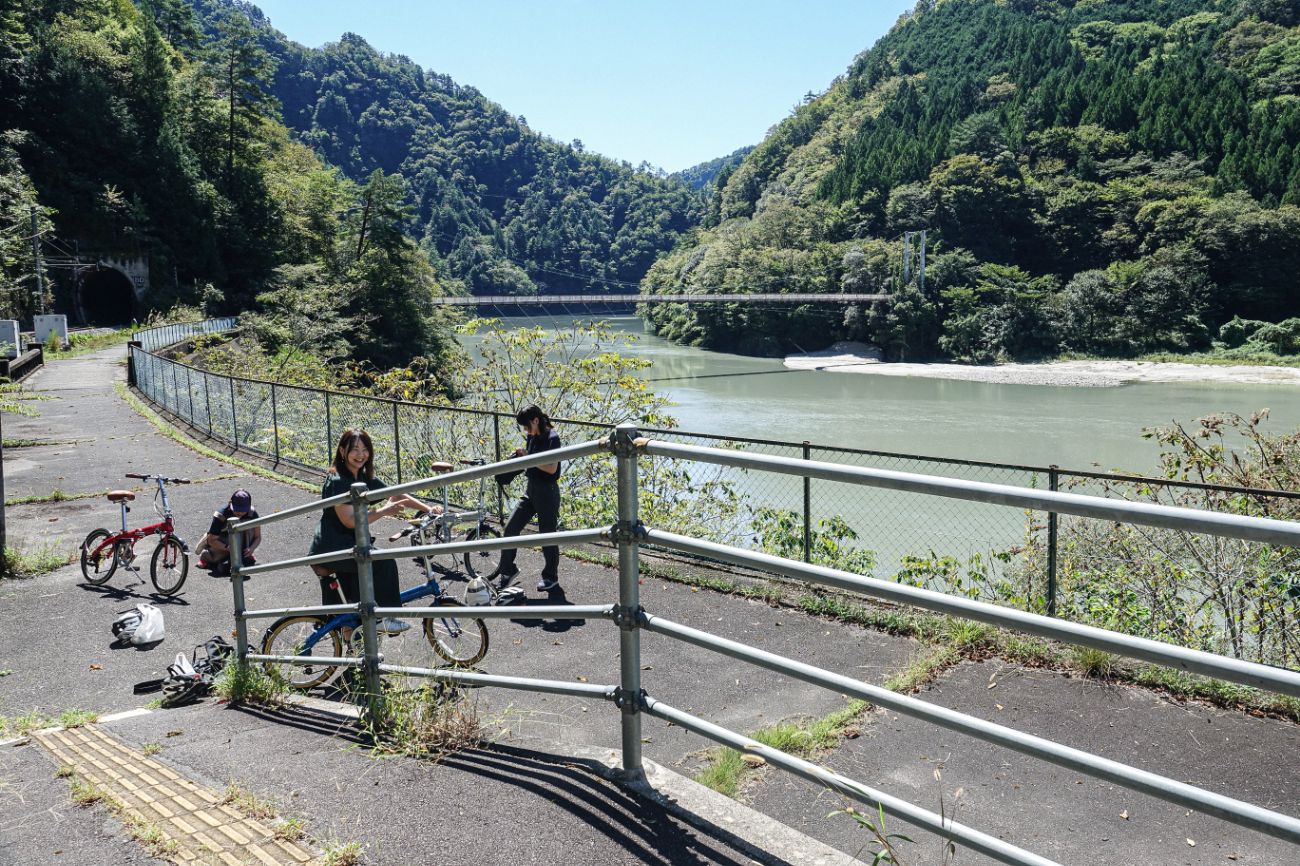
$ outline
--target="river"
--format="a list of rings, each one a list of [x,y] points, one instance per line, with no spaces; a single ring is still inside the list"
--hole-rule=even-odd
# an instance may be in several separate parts
[[[683,431],[799,442],[806,440],[821,445],[1000,463],[1157,474],[1157,446],[1140,436],[1143,428],[1226,411],[1246,415],[1266,407],[1272,411],[1264,429],[1279,432],[1300,428],[1300,388],[1271,385],[1152,383],[1105,387],[1048,387],[785,369],[781,360],[750,357],[677,345],[646,333],[639,318],[607,317],[612,327],[637,338],[624,352],[653,362],[642,375],[675,404],[671,410]],[[1025,515],[1015,510],[814,481],[812,507],[813,519],[841,515],[878,554],[887,574],[897,569],[900,556],[934,550],[961,556],[1014,546],[1024,540]],[[1045,479],[1026,473],[883,459],[845,459],[850,463],[1023,485],[1045,485]],[[766,504],[797,511],[803,507],[798,479],[749,474],[735,480],[751,508]],[[580,317],[554,317],[507,320],[514,323],[564,329]]]
[[[1156,446],[1140,437],[1142,429],[1220,412],[1250,413],[1266,407],[1272,411],[1264,429],[1279,432],[1300,428],[1300,388],[1263,385],[1152,383],[1105,387],[1045,387],[785,369],[780,359],[756,358],[678,345],[645,333],[641,320],[631,316],[605,319],[616,329],[637,338],[624,352],[653,362],[643,376],[674,403],[673,411],[682,430],[887,451],[985,461],[1088,469],[1098,467],[1150,474],[1155,470]],[[583,316],[508,320],[562,329]]]

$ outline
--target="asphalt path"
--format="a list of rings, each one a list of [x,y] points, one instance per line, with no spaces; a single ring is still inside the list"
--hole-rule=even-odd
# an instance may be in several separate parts
[[[756,854],[715,833],[696,837],[667,812],[651,817],[640,800],[555,757],[619,747],[619,712],[603,701],[480,689],[473,700],[499,747],[452,757],[438,767],[415,761],[375,761],[320,719],[226,709],[210,703],[116,723],[125,738],[151,743],[171,729],[184,735],[165,740],[164,757],[215,782],[237,781],[309,817],[315,840],[354,838],[373,845],[374,862],[566,862],[749,862]],[[923,806],[958,805],[958,820],[1064,862],[1286,864],[1300,862],[1300,850],[1266,837],[877,709],[863,717],[860,733],[819,758],[824,765]],[[1300,726],[1170,699],[1148,690],[1108,685],[993,660],[956,666],[920,697],[1294,815],[1300,814]],[[0,582],[0,608],[17,632],[0,643],[0,716],[83,708],[106,712],[141,706],[154,696],[132,694],[132,683],[161,676],[172,656],[232,627],[230,583],[194,567],[177,599],[152,599],[146,571],[116,575],[105,588],[88,587],[75,564],[33,580]],[[125,373],[118,349],[51,364],[29,380],[29,388],[54,399],[34,402],[39,418],[4,417],[4,436],[60,443],[5,451],[7,498],[131,487],[125,472],[155,472],[195,479],[172,494],[179,532],[193,544],[235,487],[247,487],[262,514],[310,501],[315,494],[197,454],[161,435],[113,391]],[[913,641],[646,576],[641,585],[643,605],[655,614],[877,684],[904,667],[922,647]],[[782,721],[821,717],[844,706],[846,698],[651,634],[643,634],[643,686],[652,696],[745,734]],[[485,672],[603,684],[618,682],[618,632],[609,622],[530,618],[523,607],[515,619],[490,622],[491,650],[480,666]],[[741,798],[766,814],[846,852],[866,850],[867,835],[844,816],[828,817],[842,803],[768,767],[748,776]],[[9,543],[72,551],[90,529],[118,522],[116,507],[99,497],[8,508]],[[152,650],[111,649],[109,626],[116,613],[142,600],[156,600],[164,610],[168,638]],[[647,717],[642,734],[646,757],[689,776],[713,744]],[[257,576],[246,584],[249,608],[316,603],[317,579],[306,568]],[[616,601],[617,575],[613,569],[564,558],[560,601],[591,605]],[[303,555],[317,518],[308,514],[267,528],[262,562]],[[408,664],[435,664],[416,630],[384,643],[387,660]],[[28,838],[27,810],[0,796],[0,844]],[[547,600],[531,589],[542,564],[536,551],[519,557],[531,605]],[[12,794],[14,776],[35,765],[30,755],[0,766],[7,779],[0,795]],[[900,825],[929,857],[937,841]],[[151,519],[148,496],[140,496],[131,522]],[[112,845],[116,834],[96,831],[84,845]],[[405,563],[404,586],[418,580],[413,565]],[[45,785],[41,795],[57,807],[57,789]],[[446,853],[413,860],[416,849]],[[669,844],[676,837],[693,839],[685,849]],[[957,864],[984,862],[963,852]]]

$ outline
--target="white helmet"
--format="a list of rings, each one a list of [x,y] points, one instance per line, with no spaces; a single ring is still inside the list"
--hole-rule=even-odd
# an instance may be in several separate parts
[[[491,604],[491,595],[487,584],[482,578],[476,577],[468,584],[465,595],[465,604],[469,606],[486,606]]]
[[[153,604],[143,603],[130,610],[121,614],[111,626],[117,644],[139,646],[151,644],[161,641],[166,636],[162,612]]]

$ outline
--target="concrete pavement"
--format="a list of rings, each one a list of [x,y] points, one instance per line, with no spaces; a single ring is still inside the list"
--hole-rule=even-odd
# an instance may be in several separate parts
[[[314,840],[354,839],[370,846],[372,862],[592,862],[813,862],[815,847],[784,841],[758,849],[727,833],[696,830],[612,784],[573,756],[605,756],[620,743],[617,710],[603,702],[480,689],[475,695],[480,713],[497,731],[498,748],[454,756],[438,766],[407,760],[376,761],[338,733],[338,724],[301,709],[269,713],[204,705],[123,719],[109,729],[128,744],[162,743],[161,760],[221,786],[233,780],[306,817]],[[1281,864],[1300,862],[1295,847],[1034,761],[877,710],[861,721],[861,733],[820,758],[824,765],[927,807],[963,788],[958,820],[1064,862]],[[960,664],[922,697],[1283,811],[1300,815],[1297,725],[1173,701],[1148,690],[1115,686],[990,661]],[[152,651],[108,649],[113,614],[149,597],[150,586],[120,574],[99,590],[84,585],[75,565],[34,580],[0,582],[0,607],[26,638],[1,640],[0,714],[80,708],[108,711],[143,705],[151,696],[132,696],[131,683],[161,675],[172,655],[231,627],[229,582],[192,567],[183,595],[164,605],[168,639]],[[161,472],[204,480],[173,493],[179,531],[194,544],[235,486],[248,487],[261,513],[308,501],[313,494],[193,453],[159,434],[112,391],[123,375],[120,349],[50,365],[27,384],[56,399],[36,403],[40,419],[5,418],[5,437],[78,442],[12,450],[4,461],[8,496],[94,491],[120,486],[125,472]],[[914,641],[648,577],[641,588],[646,609],[690,625],[879,684],[921,649]],[[652,635],[643,635],[644,687],[659,699],[745,733],[779,722],[825,715],[844,706],[845,698]],[[617,683],[617,635],[610,623],[535,619],[522,612],[516,620],[490,622],[492,648],[481,666],[487,672]],[[769,768],[753,775],[741,796],[760,812],[845,852],[862,851],[867,835],[844,817],[826,818],[840,804]],[[116,522],[116,509],[101,498],[9,508],[9,537],[72,549],[91,528]],[[58,803],[61,785],[40,781],[38,811],[79,826],[65,837],[116,862],[124,850],[110,818],[89,818]],[[672,726],[645,719],[645,755],[669,770],[691,773],[711,744]],[[0,853],[0,865],[30,862],[20,853],[40,840],[27,800],[0,786]],[[248,584],[250,608],[315,603],[316,578],[304,570],[260,576]],[[561,564],[568,601],[585,604],[613,601],[617,576],[605,567],[566,560]],[[262,561],[302,555],[316,520],[310,516],[268,528]],[[417,637],[390,642],[385,651],[398,663],[427,664],[431,654]],[[39,776],[41,762],[26,749],[6,750],[5,778]],[[540,556],[525,551],[523,584],[540,569]],[[132,516],[142,521],[152,513],[142,498]],[[926,858],[936,842],[917,836]],[[957,864],[984,862],[961,852]]]

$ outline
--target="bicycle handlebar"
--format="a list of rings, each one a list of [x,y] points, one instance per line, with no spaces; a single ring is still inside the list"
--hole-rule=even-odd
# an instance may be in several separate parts
[[[169,483],[174,484],[188,484],[192,483],[190,479],[173,477],[168,477],[145,474],[131,473],[126,473],[125,477],[144,481],[159,480],[165,484]]]

